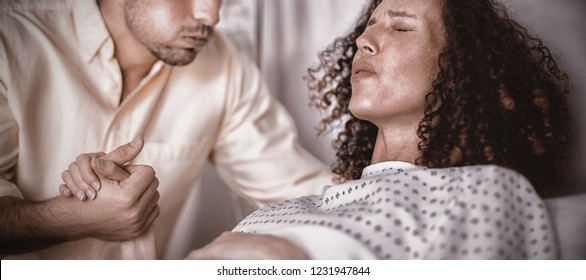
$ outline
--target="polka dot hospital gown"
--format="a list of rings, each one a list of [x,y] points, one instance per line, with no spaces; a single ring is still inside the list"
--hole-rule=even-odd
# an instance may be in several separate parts
[[[270,234],[289,240],[307,252],[310,257],[316,259],[550,259],[558,257],[558,250],[551,222],[544,204],[528,181],[519,173],[497,166],[474,166],[440,169],[430,169],[403,162],[383,162],[366,167],[363,171],[362,178],[326,188],[321,196],[307,196],[280,203],[269,204],[246,217],[233,231]]]

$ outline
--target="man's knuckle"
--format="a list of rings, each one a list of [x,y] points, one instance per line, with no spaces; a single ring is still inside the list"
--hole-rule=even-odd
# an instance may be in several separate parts
[[[153,166],[142,164],[137,164],[133,166],[135,166],[136,170],[145,173],[150,173],[154,174],[154,168],[151,167]]]
[[[136,227],[139,219],[139,211],[135,210],[137,209],[132,209],[130,212],[129,217],[132,225]]]
[[[133,209],[127,209],[123,215],[123,218],[126,224],[130,227],[134,227],[134,226],[136,222],[136,211]]]
[[[134,204],[134,199],[129,195],[125,195],[121,200],[122,205],[129,211],[131,211]]]
[[[155,169],[151,166],[145,165],[144,167],[146,174],[150,177],[155,177],[156,175]]]

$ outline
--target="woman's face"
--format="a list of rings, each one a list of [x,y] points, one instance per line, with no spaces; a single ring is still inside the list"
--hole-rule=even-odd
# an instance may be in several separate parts
[[[425,95],[432,90],[432,84],[438,73],[438,56],[444,45],[444,29],[441,19],[441,13],[440,0],[383,0],[371,15],[367,27],[364,32],[357,40],[358,51],[354,56],[351,81],[352,85],[352,95],[349,106],[351,112],[357,117],[371,122],[380,127],[389,124],[418,124],[423,117],[425,100]]]

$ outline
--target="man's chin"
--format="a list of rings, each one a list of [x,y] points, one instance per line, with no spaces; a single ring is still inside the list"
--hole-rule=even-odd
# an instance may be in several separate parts
[[[193,57],[193,58],[182,60],[170,60],[172,61],[161,60],[165,63],[172,66],[185,66],[190,64],[195,60],[196,56]]]
[[[166,49],[166,50],[154,52],[153,53],[156,57],[165,63],[172,66],[186,66],[194,61],[198,53],[197,49],[190,49],[172,50]]]

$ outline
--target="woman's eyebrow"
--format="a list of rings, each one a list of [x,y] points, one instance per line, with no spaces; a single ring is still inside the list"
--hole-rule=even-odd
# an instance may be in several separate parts
[[[389,10],[387,10],[387,15],[391,17],[392,18],[398,18],[396,17],[402,18],[406,18],[417,19],[417,16],[416,16],[405,11]],[[372,18],[367,22],[367,26],[369,26],[374,24],[377,22],[376,18]]]
[[[388,14],[391,18],[398,17],[404,17],[408,18],[417,19],[417,16],[416,16],[405,11],[387,10],[387,16]]]

